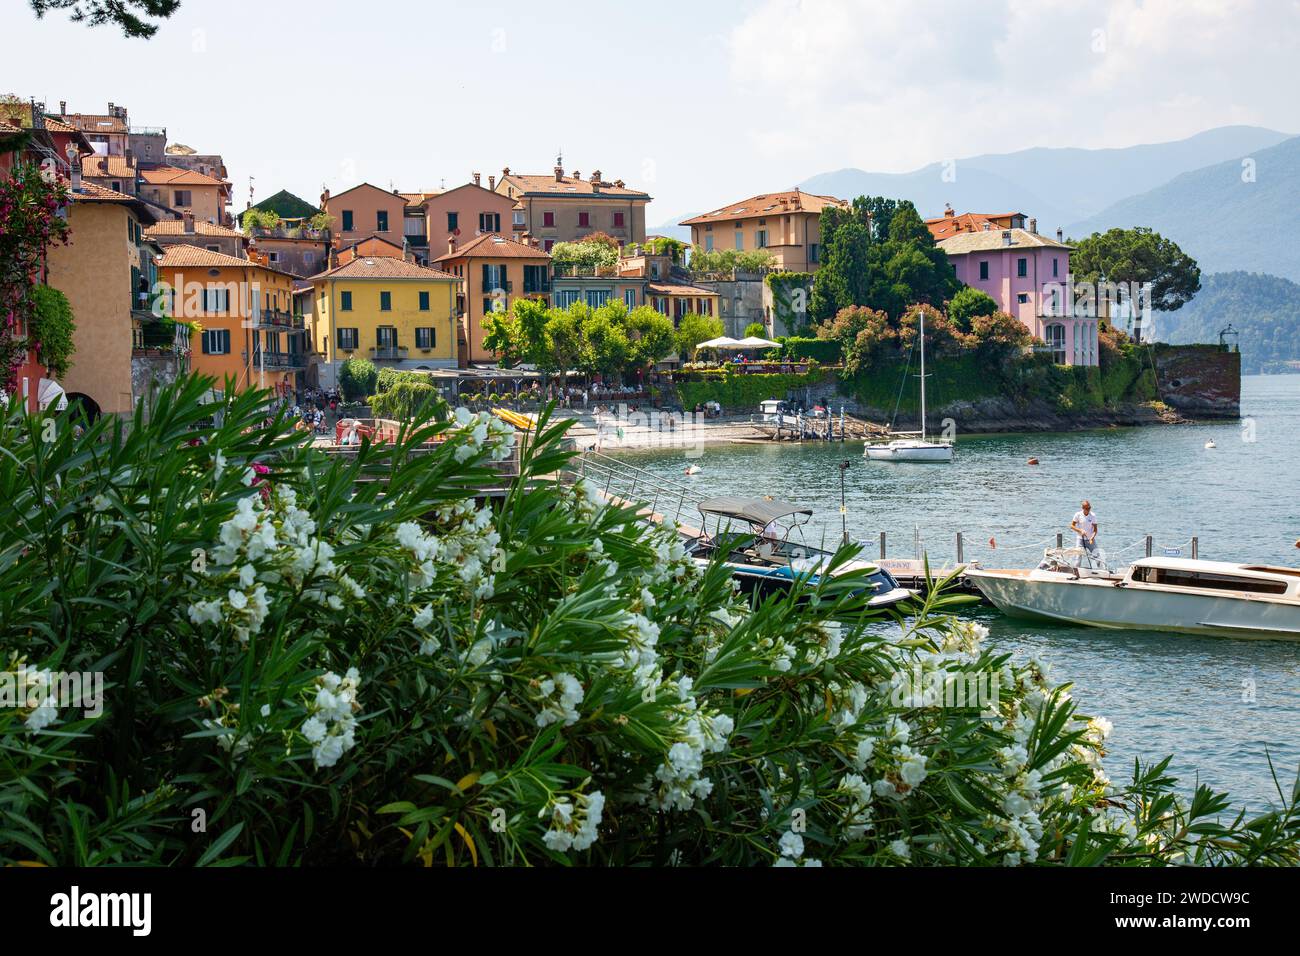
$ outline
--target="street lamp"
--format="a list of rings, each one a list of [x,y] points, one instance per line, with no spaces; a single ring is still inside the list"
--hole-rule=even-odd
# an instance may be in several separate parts
[[[841,503],[840,510],[842,525],[842,539],[844,544],[848,544],[849,538],[847,532],[845,494],[845,485],[846,475],[851,463],[849,460],[843,460],[839,467],[840,475],[840,485]]]

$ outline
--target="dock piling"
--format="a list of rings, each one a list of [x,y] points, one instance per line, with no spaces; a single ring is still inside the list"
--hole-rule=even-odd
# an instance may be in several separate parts
[[[1063,548],[1063,533],[1058,532],[1056,536],[1056,547],[1058,550]]]
[[[1191,557],[1193,560],[1197,560],[1199,556],[1199,544],[1198,537],[1194,536],[1191,539]]]
[[[886,531],[881,531],[879,536],[880,548],[880,559],[882,560],[886,559]]]
[[[963,534],[959,530],[956,534],[956,546],[957,562],[959,565],[964,563]]]
[[[1145,553],[1148,558],[1152,556],[1153,552],[1153,536],[1149,534],[1145,536]]]

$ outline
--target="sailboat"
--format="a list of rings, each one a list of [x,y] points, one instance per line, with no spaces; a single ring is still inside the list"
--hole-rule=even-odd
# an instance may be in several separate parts
[[[920,432],[891,432],[892,435],[918,437],[899,437],[883,443],[865,445],[864,457],[870,460],[920,462],[951,462],[953,458],[953,445],[949,442],[932,442],[927,440],[926,429],[926,394],[924,309],[920,314]]]

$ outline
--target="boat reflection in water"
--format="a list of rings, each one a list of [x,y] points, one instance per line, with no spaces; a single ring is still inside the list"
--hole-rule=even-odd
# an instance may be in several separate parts
[[[815,587],[831,563],[834,552],[810,546],[803,539],[802,529],[814,513],[808,507],[771,498],[722,497],[701,501],[698,506],[703,519],[703,533],[687,540],[687,551],[700,565],[708,565],[725,549],[723,560],[744,592],[761,599],[773,594],[788,592],[799,581]],[[863,583],[874,591],[867,603],[870,609],[890,607],[912,598],[914,593],[901,587],[889,572],[870,562],[849,559],[828,572],[833,578],[852,572],[865,572]]]

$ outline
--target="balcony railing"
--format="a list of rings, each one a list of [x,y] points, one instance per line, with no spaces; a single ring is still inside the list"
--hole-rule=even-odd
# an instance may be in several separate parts
[[[299,353],[277,353],[254,350],[251,365],[254,370],[265,369],[285,370],[302,369],[306,367],[306,356]]]
[[[381,346],[379,347],[372,347],[369,351],[371,358],[378,361],[394,361],[407,359],[408,351],[407,347],[393,346]]]
[[[615,277],[619,274],[617,267],[595,266],[585,266],[574,263],[564,262],[552,263],[554,278],[579,277]]]
[[[482,284],[482,291],[485,293],[493,293],[499,290],[508,293],[512,293],[512,281],[506,280],[503,282],[495,282],[491,280],[484,280]]]
[[[178,348],[182,351],[189,351],[189,328],[169,322],[142,321],[132,327],[132,348],[137,351],[158,350],[172,350]]]
[[[256,320],[257,327],[268,328],[303,329],[304,325],[303,316],[277,310],[261,309]]]
[[[548,279],[541,282],[525,282],[523,292],[525,295],[534,294],[543,294],[551,292],[551,283]]]

